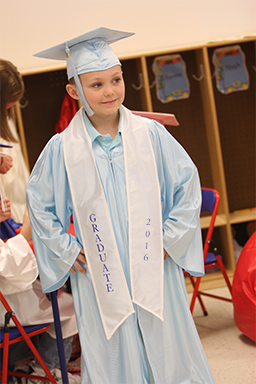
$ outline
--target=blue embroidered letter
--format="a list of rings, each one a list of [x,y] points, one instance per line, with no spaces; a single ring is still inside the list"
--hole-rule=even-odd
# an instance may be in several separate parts
[[[108,284],[106,284],[107,288],[108,293],[109,292],[113,292],[114,290],[112,287],[112,283]]]
[[[91,214],[89,217],[89,218],[91,222],[95,222],[96,221],[95,214]],[[94,219],[92,219],[92,216],[94,216]]]
[[[99,253],[99,255],[101,262],[105,262],[106,260],[106,253],[102,254]],[[103,254],[104,257],[102,257]]]

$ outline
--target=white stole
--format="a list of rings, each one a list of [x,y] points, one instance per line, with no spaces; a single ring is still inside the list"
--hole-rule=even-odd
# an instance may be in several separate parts
[[[95,161],[91,140],[87,132],[83,117],[83,109],[81,108],[72,121],[70,125],[64,132],[64,157],[75,211],[81,235],[87,261],[103,325],[107,339],[111,338],[116,329],[134,312],[132,301],[153,314],[163,320],[163,252],[161,206],[160,191],[154,154],[146,124],[142,118],[134,115],[122,105],[122,123],[121,127],[124,155],[129,223],[129,246],[132,298],[131,298],[123,271],[107,204]]]

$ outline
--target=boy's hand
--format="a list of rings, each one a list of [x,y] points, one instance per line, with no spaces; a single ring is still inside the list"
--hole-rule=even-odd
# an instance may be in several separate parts
[[[169,255],[165,249],[164,250],[164,259],[166,259],[170,256]]]
[[[10,219],[11,213],[11,207],[10,200],[7,198],[6,198],[3,200],[5,208],[5,212],[4,213],[2,209],[2,205],[0,202],[0,222],[2,222],[8,219],[9,217]]]
[[[76,260],[73,265],[74,266],[70,268],[71,273],[75,273],[74,274],[77,272],[76,269],[82,273],[85,273],[86,271],[81,265],[78,260],[80,260],[82,263],[87,264],[86,258],[85,256],[83,246]]]
[[[13,165],[13,161],[12,157],[7,155],[8,156],[0,157],[0,173],[4,174],[8,172]]]

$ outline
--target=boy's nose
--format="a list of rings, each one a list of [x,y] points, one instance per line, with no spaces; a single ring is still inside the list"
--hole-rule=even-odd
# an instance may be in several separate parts
[[[104,93],[106,96],[109,95],[113,94],[114,92],[110,84],[109,86],[105,86],[107,87],[105,88]]]

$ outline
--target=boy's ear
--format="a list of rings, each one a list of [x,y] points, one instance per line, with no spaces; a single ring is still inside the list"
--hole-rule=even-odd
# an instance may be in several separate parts
[[[78,100],[79,98],[78,93],[76,88],[75,86],[71,84],[67,84],[66,86],[66,90],[70,97],[71,96],[73,99]]]

